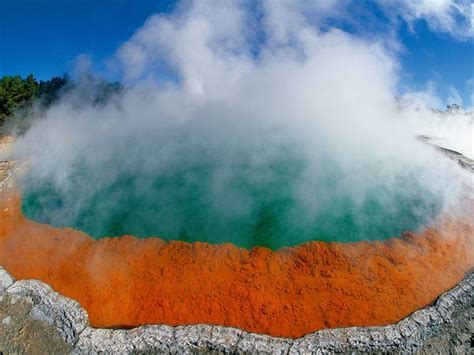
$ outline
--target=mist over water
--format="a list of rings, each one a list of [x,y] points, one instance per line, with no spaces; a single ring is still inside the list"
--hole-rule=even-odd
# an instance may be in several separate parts
[[[16,156],[28,162],[28,168],[20,181],[24,193],[23,210],[28,217],[57,226],[71,226],[85,231],[96,238],[129,234],[190,241],[229,242],[246,247],[260,245],[278,248],[312,240],[350,241],[380,239],[396,236],[405,230],[417,230],[454,205],[463,189],[462,173],[457,166],[414,138],[416,134],[446,134],[452,137],[468,137],[472,129],[472,118],[460,117],[454,126],[431,111],[409,103],[402,106],[397,98],[398,66],[396,56],[386,44],[373,40],[364,40],[337,29],[321,31],[304,17],[304,5],[270,5],[262,0],[262,13],[257,22],[247,6],[233,2],[192,1],[183,3],[172,15],[154,15],[118,50],[113,62],[128,84],[127,89],[103,105],[89,105],[73,92],[47,111],[16,144]],[[174,78],[169,80],[156,73],[166,67]],[[462,138],[461,146],[466,147],[470,140]]]
[[[104,163],[103,169],[115,171],[114,177],[104,181],[90,180],[95,173],[90,167],[79,162],[69,178],[70,182],[64,190],[48,178],[41,181],[25,182],[23,208],[26,215],[35,220],[62,227],[69,226],[82,230],[95,237],[130,234],[141,237],[159,236],[167,240],[204,241],[214,243],[230,242],[242,247],[267,246],[275,249],[313,240],[337,241],[344,242],[387,238],[399,235],[403,230],[415,230],[436,216],[442,205],[442,198],[420,184],[414,175],[407,173],[389,184],[383,181],[376,182],[359,200],[344,186],[347,182],[343,171],[329,159],[324,159],[324,169],[317,175],[303,182],[304,162],[282,148],[280,154],[258,166],[252,166],[251,156],[243,156],[238,160],[230,162],[213,155],[220,152],[208,152],[206,159],[176,163],[144,170],[142,161],[136,161],[135,169],[120,170],[120,159]],[[308,206],[298,193],[302,183],[313,206]],[[182,159],[191,159],[189,152]],[[92,184],[92,189],[85,187]]]

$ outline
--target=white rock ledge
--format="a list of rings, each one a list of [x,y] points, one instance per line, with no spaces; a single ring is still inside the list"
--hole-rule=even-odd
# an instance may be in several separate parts
[[[415,312],[396,324],[384,326],[343,328],[320,330],[297,339],[281,338],[247,332],[236,328],[208,325],[171,326],[161,325],[148,325],[130,329],[98,329],[90,326],[87,313],[78,303],[57,293],[48,285],[37,280],[23,280],[17,281],[0,265],[0,296],[6,295],[24,300],[32,304],[29,317],[42,321],[55,327],[64,341],[73,349],[73,353],[133,353],[140,352],[163,353],[188,353],[203,352],[226,353],[279,353],[292,354],[348,352],[385,352],[412,353],[421,348],[425,342],[441,333],[454,323],[456,315],[474,304],[474,271],[472,271],[456,286],[443,294],[431,305]]]

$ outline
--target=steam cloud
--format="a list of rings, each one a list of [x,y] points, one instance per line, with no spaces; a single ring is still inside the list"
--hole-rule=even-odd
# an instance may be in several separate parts
[[[257,14],[246,4],[229,1],[194,1],[181,3],[172,14],[152,16],[118,51],[111,64],[121,70],[128,89],[109,100],[105,105],[83,105],[79,94],[70,94],[46,112],[16,144],[17,155],[30,163],[22,184],[27,197],[42,209],[35,216],[52,224],[82,226],[95,236],[128,233],[195,240],[232,241],[244,246],[262,244],[277,247],[313,238],[346,240],[344,234],[352,234],[353,239],[393,236],[404,228],[414,228],[455,204],[463,188],[460,168],[413,138],[417,134],[430,134],[454,139],[459,150],[472,155],[472,117],[465,115],[443,117],[426,107],[426,93],[408,93],[400,98],[397,92],[399,64],[389,45],[380,41],[363,39],[335,28],[323,31],[314,23],[338,14],[337,2],[258,2]],[[284,242],[271,241],[280,234],[292,239]]]

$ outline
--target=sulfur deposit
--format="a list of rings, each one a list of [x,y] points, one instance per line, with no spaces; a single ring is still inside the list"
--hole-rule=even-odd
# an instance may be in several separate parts
[[[375,325],[393,323],[431,302],[441,293],[456,284],[474,264],[474,223],[470,217],[474,212],[474,201],[467,197],[457,211],[443,217],[419,234],[405,233],[402,237],[380,241],[345,243],[311,242],[274,251],[259,246],[249,250],[226,244],[216,245],[204,243],[166,242],[158,238],[137,239],[130,236],[94,240],[85,234],[69,228],[60,229],[26,219],[21,212],[21,194],[17,188],[13,187],[1,191],[0,208],[0,263],[18,279],[39,279],[49,284],[60,293],[76,300],[87,310],[92,325],[98,327],[131,327],[143,324],[157,323],[173,325],[202,323],[232,326],[249,331],[277,336],[298,337],[322,328]]]

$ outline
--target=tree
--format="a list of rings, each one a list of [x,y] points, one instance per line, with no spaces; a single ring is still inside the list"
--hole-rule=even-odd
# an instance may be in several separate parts
[[[53,77],[49,80],[45,81],[40,81],[39,86],[39,91],[38,96],[42,102],[42,104],[46,107],[50,105],[59,98],[61,90],[70,82],[70,77],[65,73],[62,77],[56,76],[58,77]]]
[[[111,97],[120,92],[123,88],[119,82],[111,83],[105,80],[90,75],[82,78],[77,82],[72,81],[68,75],[57,76],[45,81],[37,81],[31,73],[24,79],[19,76],[5,76],[0,79],[0,136],[8,131],[13,130],[17,132],[24,132],[29,126],[31,113],[34,103],[36,108],[40,109],[45,109],[61,98],[63,94],[70,92],[75,93],[72,97],[78,99],[78,103],[85,105],[99,105],[106,104]]]
[[[38,94],[38,83],[31,74],[25,79],[23,79],[19,76],[6,76],[0,79],[0,125],[4,123],[5,119],[9,116],[13,115],[16,109],[21,108],[32,103]]]

